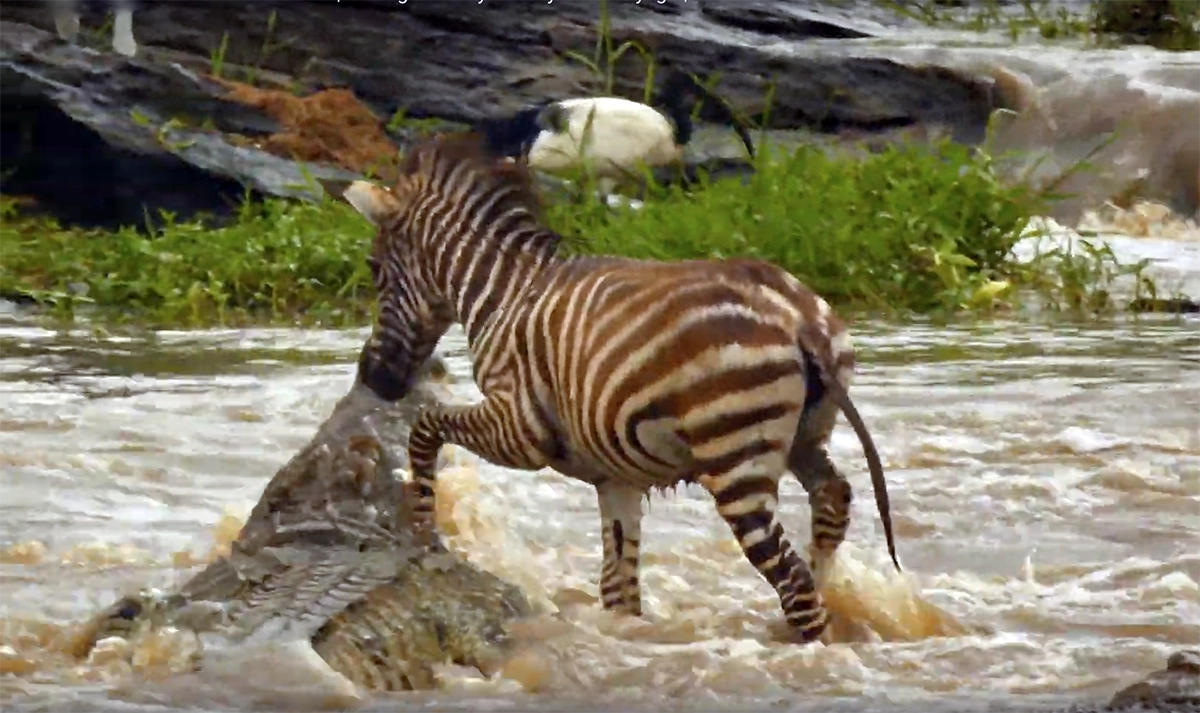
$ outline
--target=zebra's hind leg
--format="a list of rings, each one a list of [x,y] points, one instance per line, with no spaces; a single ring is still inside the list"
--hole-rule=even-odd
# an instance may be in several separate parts
[[[600,581],[600,592],[603,607],[608,610],[616,610],[635,616],[642,616],[639,577],[639,555],[642,512],[641,503],[643,492],[627,485],[609,482],[597,486],[602,529],[603,553],[603,563]]]
[[[437,463],[442,446],[448,444],[459,445],[492,464],[518,470],[535,470],[546,466],[547,462],[540,449],[546,445],[532,435],[542,431],[538,424],[526,423],[509,399],[489,397],[481,402],[470,406],[432,405],[422,410],[410,432],[408,451],[411,476],[415,482],[418,497],[414,509],[414,518],[420,528],[432,528],[436,514],[436,497]]]
[[[773,469],[780,459],[774,450],[760,455],[747,448],[749,457],[730,463],[730,457],[716,459],[707,464],[706,473],[697,480],[714,496],[718,512],[730,527],[749,561],[777,592],[786,620],[803,644],[816,640],[826,628],[827,614],[807,564],[793,549],[776,516],[778,501],[778,470]]]
[[[809,443],[795,445],[789,455],[789,468],[808,493],[811,512],[811,539],[809,550],[813,573],[817,584],[823,586],[833,562],[837,549],[844,540],[850,523],[850,511],[853,498],[852,486],[832,462],[824,443]]]

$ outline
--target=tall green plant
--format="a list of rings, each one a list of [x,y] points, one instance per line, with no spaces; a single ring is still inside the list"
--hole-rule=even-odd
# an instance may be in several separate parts
[[[632,49],[639,53],[646,65],[646,72],[643,90],[643,101],[648,103],[653,95],[653,91],[656,65],[654,56],[643,46],[634,40],[627,40],[614,49],[608,0],[599,0],[599,17],[595,47],[591,57],[572,50],[565,51],[564,55],[580,63],[590,71],[606,95],[612,95],[614,91],[617,65],[626,52]]]

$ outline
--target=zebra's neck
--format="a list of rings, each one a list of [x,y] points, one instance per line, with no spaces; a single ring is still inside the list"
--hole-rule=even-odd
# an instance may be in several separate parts
[[[507,235],[497,235],[490,239],[468,239],[460,242],[443,276],[442,289],[467,337],[469,343],[474,344],[491,318],[545,270],[563,260],[557,253],[560,236],[539,226],[527,226],[522,229],[509,231]]]

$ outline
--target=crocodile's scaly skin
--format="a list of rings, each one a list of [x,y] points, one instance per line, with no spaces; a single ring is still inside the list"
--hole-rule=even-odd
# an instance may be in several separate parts
[[[85,657],[98,641],[113,636],[128,638],[145,629],[169,626],[200,632],[217,632],[230,641],[250,644],[305,637],[331,668],[363,688],[379,690],[425,689],[434,686],[432,664],[451,662],[492,672],[506,649],[505,623],[532,611],[519,588],[443,549],[431,532],[414,530],[411,508],[415,498],[409,483],[391,475],[396,464],[391,452],[374,433],[368,419],[359,419],[350,429],[323,427],[315,439],[272,478],[226,557],[218,559],[169,595],[148,591],[124,597],[90,621],[78,653]]]
[[[1107,710],[1155,710],[1184,712],[1189,711],[1200,711],[1200,650],[1191,649],[1175,651],[1168,659],[1165,669],[1152,673],[1144,679],[1117,692],[1110,701]]]

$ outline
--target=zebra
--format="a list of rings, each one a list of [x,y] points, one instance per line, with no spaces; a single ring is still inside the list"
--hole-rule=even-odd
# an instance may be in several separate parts
[[[640,617],[639,555],[643,499],[653,490],[696,482],[708,491],[750,562],[775,590],[794,639],[806,644],[820,637],[829,619],[818,590],[849,525],[852,489],[829,456],[826,446],[840,410],[845,413],[865,451],[892,561],[898,570],[887,491],[878,451],[846,391],[857,363],[849,334],[828,303],[790,274],[767,261],[741,259],[668,262],[559,254],[560,236],[542,223],[531,171],[525,164],[490,157],[478,133],[438,135],[411,148],[391,189],[360,181],[326,185],[378,228],[367,260],[377,291],[377,318],[359,356],[355,382],[346,399],[368,409],[403,398],[413,386],[417,371],[453,322],[464,329],[482,402],[472,405],[435,405],[422,409],[410,432],[407,457],[419,497],[414,509],[422,518],[433,519],[438,461],[442,445],[458,444],[494,465],[525,471],[549,468],[595,487],[602,524],[601,602],[604,609]],[[812,568],[793,550],[777,517],[778,485],[787,470],[807,489],[812,514],[810,552]]]

